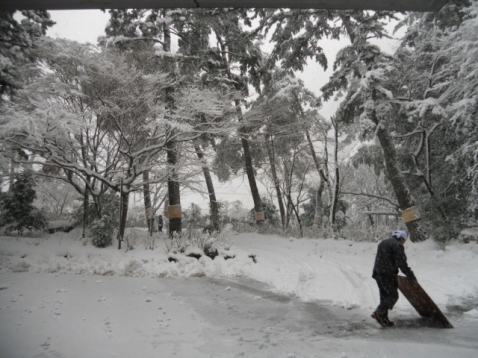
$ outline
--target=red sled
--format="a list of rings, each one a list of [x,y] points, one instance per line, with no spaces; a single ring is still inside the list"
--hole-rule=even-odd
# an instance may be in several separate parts
[[[398,288],[400,291],[415,309],[421,317],[433,320],[439,327],[448,328],[453,328],[453,325],[448,320],[435,303],[420,285],[418,282],[410,280],[407,277],[398,275]]]

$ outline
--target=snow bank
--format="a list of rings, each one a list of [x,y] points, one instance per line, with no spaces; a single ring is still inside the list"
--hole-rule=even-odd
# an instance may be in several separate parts
[[[136,249],[130,251],[120,250],[113,246],[102,249],[96,248],[90,245],[84,245],[82,240],[78,239],[78,234],[57,233],[44,239],[32,238],[26,238],[0,237],[0,273],[15,272],[58,273],[130,276],[135,277],[198,277],[202,276],[217,277],[229,277],[242,276],[244,268],[253,265],[253,261],[246,255],[238,255],[232,260],[224,260],[221,256],[213,260],[207,257],[203,257],[199,260],[183,255],[177,263],[168,261],[168,257],[160,245],[154,250],[147,250],[139,245]]]
[[[227,260],[219,256],[213,260],[206,256],[196,259],[184,256],[177,262],[169,262],[168,257],[160,244],[155,250],[146,250],[142,245],[131,251],[118,250],[113,246],[103,249],[83,244],[77,233],[57,233],[44,239],[0,237],[0,273],[14,272],[61,273],[89,275],[106,275],[141,277],[249,277],[265,283],[275,292],[296,296],[306,301],[321,301],[348,309],[359,307],[372,309],[378,305],[378,290],[371,274],[377,243],[355,242],[346,240],[285,238],[252,233],[236,234],[232,237],[235,258]],[[419,282],[440,307],[469,313],[467,317],[475,317],[474,311],[478,306],[478,283],[476,271],[478,264],[478,245],[458,243],[447,246],[444,251],[431,240],[420,243],[406,242],[406,250],[409,264],[414,271]],[[409,303],[402,298],[396,305],[396,310],[411,310]],[[253,262],[250,255],[255,255],[257,263]]]

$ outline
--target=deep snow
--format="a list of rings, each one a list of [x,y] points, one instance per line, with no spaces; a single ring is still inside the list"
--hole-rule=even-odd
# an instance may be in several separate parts
[[[115,246],[99,249],[83,244],[78,230],[67,234],[57,233],[46,238],[30,238],[0,237],[0,357],[154,357],[175,355],[181,357],[233,357],[241,355],[263,357],[299,357],[306,356],[329,357],[418,357],[431,354],[436,357],[463,356],[478,356],[478,344],[472,337],[478,333],[478,245],[474,242],[468,244],[454,243],[441,250],[434,242],[405,243],[408,261],[421,284],[456,327],[452,330],[434,329],[422,324],[416,313],[402,296],[391,313],[399,327],[384,331],[369,316],[378,303],[378,291],[374,280],[370,277],[377,243],[326,239],[299,239],[257,234],[233,234],[232,250],[236,257],[228,260],[218,257],[214,260],[204,257],[199,260],[191,258],[174,263],[169,262],[161,244],[154,250],[147,250],[141,243],[132,251],[117,250]],[[349,335],[341,335],[338,326],[329,323],[339,318]],[[251,294],[255,281],[265,284],[264,289],[254,288],[259,293]],[[314,319],[322,324],[323,329],[314,328]],[[400,333],[399,343],[395,342],[395,331]],[[256,255],[257,264],[250,259],[250,254]],[[332,325],[330,333],[324,324]],[[318,312],[328,310],[321,316]]]

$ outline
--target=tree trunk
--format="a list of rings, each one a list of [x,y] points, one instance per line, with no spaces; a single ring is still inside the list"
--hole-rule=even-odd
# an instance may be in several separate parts
[[[168,207],[169,229],[169,235],[172,236],[174,232],[180,234],[182,229],[182,211],[180,201],[180,187],[176,170],[177,162],[177,143],[174,141],[170,141],[166,144],[167,152],[167,160],[169,169],[168,184],[168,195],[169,203]],[[165,52],[171,52],[171,35],[169,27],[169,23],[164,23],[163,34],[164,35],[163,48]],[[166,95],[165,101],[168,109],[171,110],[174,108],[174,87],[169,87],[165,89]],[[174,74],[173,63],[171,59],[167,66],[171,74]],[[165,9],[162,16],[166,17],[169,10]]]
[[[10,162],[9,182],[9,191],[11,191],[14,185],[15,171],[15,163],[13,159],[11,159]]]
[[[322,195],[325,185],[328,184],[328,180],[324,172],[322,167],[321,167],[314,148],[309,131],[306,131],[306,136],[310,151],[316,168],[320,176],[320,182],[319,187],[316,194],[316,208],[314,218],[314,225],[320,226],[322,225],[323,209]]]
[[[154,235],[153,234],[154,228],[154,218],[152,205],[151,201],[151,197],[149,181],[149,170],[145,170],[144,172],[143,170],[143,193],[144,199],[145,215],[150,236]]]
[[[296,209],[296,205],[294,205],[290,192],[285,194],[287,201],[288,205],[294,213],[296,215],[296,219],[298,223],[300,232],[300,236],[303,237],[303,229],[298,210],[298,204]]]
[[[169,229],[169,233],[171,237],[174,232],[181,234],[182,224],[182,215],[180,197],[180,186],[178,180],[178,176],[176,172],[177,158],[177,146],[176,142],[171,141],[166,144],[167,152],[167,160],[169,169],[168,184],[168,207]]]
[[[336,219],[336,215],[338,200],[340,184],[340,180],[338,164],[338,132],[337,123],[333,117],[332,120],[332,125],[333,123],[335,133],[334,136],[335,145],[334,150],[335,177],[335,181],[333,194],[333,198],[331,210],[331,225],[335,224]]]
[[[280,188],[280,184],[277,175],[274,154],[273,144],[271,140],[271,136],[268,132],[265,137],[265,141],[267,148],[271,169],[273,179],[277,197],[281,218],[282,227],[285,228],[286,226],[286,215],[284,206],[283,202],[282,193]]]
[[[245,169],[248,179],[254,204],[255,215],[256,223],[262,223],[265,219],[262,203],[256,182],[252,162],[250,151],[249,143],[247,140],[247,129],[243,127],[239,129],[244,156]],[[231,71],[227,53],[228,51],[227,46],[219,33],[215,30],[220,47],[222,60],[224,65],[227,78],[231,81],[234,81]],[[237,98],[234,102],[239,123],[243,121],[242,109],[241,108],[240,102]]]
[[[316,194],[316,204],[315,208],[314,221],[313,225],[320,227],[322,226],[322,219],[324,214],[323,209],[322,195],[324,190],[325,186],[323,179],[320,179],[320,182],[319,187]]]
[[[119,229],[118,236],[119,246],[119,250],[121,247],[121,241],[123,241],[124,236],[125,232],[127,216],[128,212],[129,198],[129,188],[126,190],[122,190],[121,195],[120,216]]]
[[[335,225],[336,219],[336,215],[338,203],[339,189],[339,179],[340,181],[339,173],[339,169],[340,168],[336,167],[335,172],[335,176],[336,178],[334,186],[333,198],[331,212],[331,223]]]
[[[283,160],[284,174],[285,179],[284,181],[285,185],[284,186],[284,190],[283,190],[285,198],[287,198],[286,205],[286,227],[289,227],[290,221],[292,214],[293,210],[291,200],[288,199],[291,197],[291,185],[292,187],[291,178],[288,166],[285,160]]]
[[[265,220],[262,203],[260,196],[259,190],[258,190],[255,178],[249,144],[248,140],[246,138],[247,130],[241,127],[240,131],[241,137],[241,142],[244,154],[245,168],[249,183],[254,204],[254,208],[256,216],[256,222],[259,223]],[[243,121],[242,112],[240,105],[239,100],[236,100],[236,111],[238,115],[239,121]]]
[[[395,147],[391,137],[387,129],[383,124],[378,123],[377,136],[383,150],[386,167],[388,175],[394,190],[401,210],[403,210],[414,207],[415,205],[398,164],[397,160]],[[413,242],[422,241],[426,239],[426,235],[416,219],[415,221],[406,222],[406,225],[409,231],[410,237]]]
[[[88,216],[88,202],[89,198],[88,193],[88,188],[86,184],[85,183],[84,198],[84,204],[83,211],[84,209],[83,216],[83,227],[82,238],[85,238],[86,236],[86,231]]]
[[[214,231],[219,231],[219,206],[216,198],[215,191],[211,176],[210,171],[204,158],[204,155],[199,145],[195,145],[195,149],[197,156],[201,163],[204,176],[205,179],[209,197],[210,215],[211,224]]]

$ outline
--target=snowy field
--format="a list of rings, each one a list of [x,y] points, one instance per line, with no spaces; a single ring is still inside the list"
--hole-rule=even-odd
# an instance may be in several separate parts
[[[478,272],[478,243],[450,244],[443,251],[433,242],[413,243],[409,241],[405,245],[409,263],[420,283],[455,326],[453,330],[431,328],[417,323],[417,327],[409,327],[421,319],[402,296],[390,315],[399,327],[383,329],[369,317],[378,303],[378,290],[371,274],[377,243],[337,240],[284,238],[257,234],[232,234],[234,259],[184,258],[177,263],[169,262],[161,243],[153,250],[147,250],[141,243],[132,251],[118,250],[115,245],[104,249],[94,248],[91,244],[83,245],[78,230],[68,234],[58,233],[42,238],[0,237],[0,357],[240,357],[422,357],[478,357]],[[256,264],[249,256],[256,255]],[[400,322],[409,329],[400,328]]]

